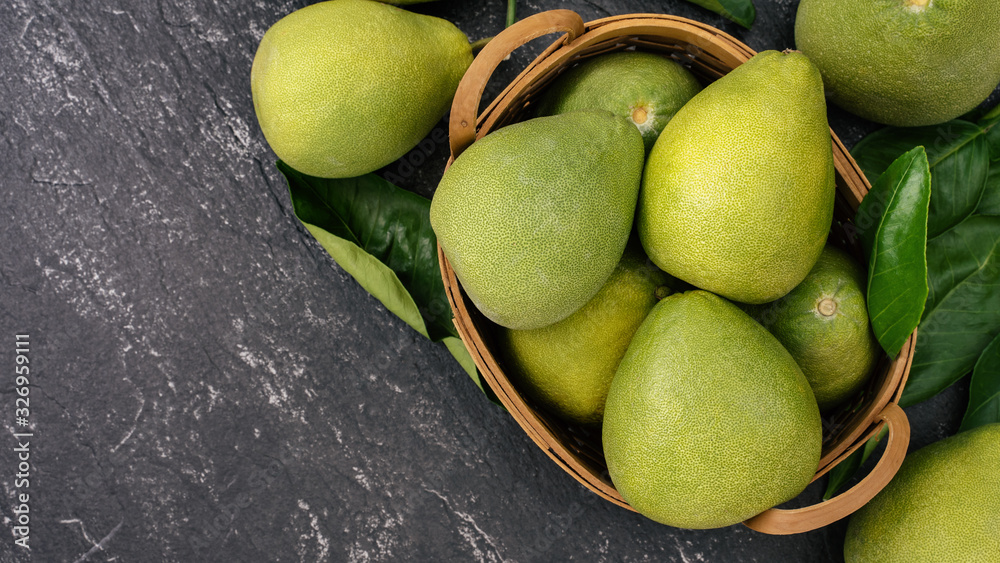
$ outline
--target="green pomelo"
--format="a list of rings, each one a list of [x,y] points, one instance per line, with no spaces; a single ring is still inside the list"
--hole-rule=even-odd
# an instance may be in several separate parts
[[[699,93],[678,112],[662,132],[647,160],[639,203],[638,230],[644,248],[654,262],[665,271],[696,286],[742,303],[766,303],[785,295],[801,281],[816,262],[825,243],[831,223],[835,190],[832,147],[820,74],[802,53],[767,51],[757,55]]]
[[[624,119],[605,111],[587,110],[529,120],[504,127],[475,142],[459,156],[443,176],[431,203],[430,220],[439,242],[468,296],[482,313],[497,324],[512,329],[537,329],[564,319],[587,303],[607,281],[621,257],[631,230],[644,156],[641,135]]]
[[[678,63],[663,56],[646,52],[627,51],[602,55],[587,60],[563,74],[546,91],[540,101],[536,112],[538,116],[552,115],[582,109],[604,109],[628,119],[640,130],[647,153],[651,149],[660,133],[675,113],[701,89],[699,82],[691,73]]]
[[[459,82],[473,58],[467,37],[449,22],[369,0],[335,0],[309,5],[279,20],[265,34],[257,50],[251,71],[251,89],[257,118],[264,135],[275,154],[293,168],[309,175],[332,178],[360,176],[378,169],[401,157],[427,135],[448,109]]]
[[[635,243],[627,247],[622,259],[606,283],[586,305],[562,321],[543,328],[523,331],[502,329],[497,332],[497,346],[507,361],[508,372],[520,390],[551,412],[568,421],[586,425],[599,424],[603,420],[604,404],[611,381],[633,335],[659,298],[669,294],[666,275],[650,263]]]
[[[987,98],[1000,81],[1000,2],[975,0],[802,0],[798,8],[795,25],[795,43],[820,69],[832,102],[857,115],[881,123],[899,126],[918,126],[938,124],[960,116]]]
[[[802,282],[783,298],[769,304],[746,306],[746,310],[778,339],[793,357],[809,381],[821,411],[829,411],[853,395],[865,385],[878,360],[880,347],[870,327],[865,292],[867,277],[864,269],[842,250],[828,245],[813,268]]]
[[[603,443],[611,479],[625,500],[640,513],[658,522],[684,528],[713,528],[735,524],[798,495],[814,476],[820,458],[822,431],[818,408],[807,380],[786,350],[773,336],[736,306],[708,292],[697,290],[664,298],[652,310],[634,336],[612,382],[605,408]]]
[[[1000,462],[1000,422],[975,428],[931,444],[908,456],[891,482],[872,500],[853,515],[848,525],[844,551],[846,563],[937,563],[942,562],[991,563],[1000,561],[1000,480],[997,473]]]

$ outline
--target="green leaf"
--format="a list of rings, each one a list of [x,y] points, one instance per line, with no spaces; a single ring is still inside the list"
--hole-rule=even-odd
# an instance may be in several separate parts
[[[984,192],[976,211],[977,214],[1000,216],[1000,160],[991,163]],[[995,129],[1000,132],[1000,126]]]
[[[756,11],[752,0],[688,0],[691,2],[723,16],[731,20],[748,29],[750,29],[754,22],[756,17]]]
[[[869,439],[867,443],[829,471],[826,491],[823,496],[824,501],[832,499],[848,483],[874,451],[880,442],[886,435],[888,431],[886,426],[878,434]]]
[[[897,159],[879,178],[859,207],[857,217],[881,215],[877,226],[865,227],[859,226],[859,235],[869,257],[867,300],[873,330],[879,342],[890,357],[895,357],[920,321],[928,291],[926,247],[928,212],[931,190],[931,179],[926,152],[923,147],[917,147]]]
[[[931,397],[949,386],[971,370],[986,347],[1000,331],[1000,217],[974,215],[940,236],[928,241],[927,254],[930,291],[918,334],[916,352],[900,404],[907,406]]]
[[[959,431],[965,431],[986,424],[1000,422],[1000,336],[997,336],[987,347],[976,363],[970,383],[969,398],[969,404],[961,424]]]
[[[429,223],[429,200],[411,192],[403,190],[372,174],[355,178],[335,179],[318,178],[302,174],[280,161],[276,164],[288,181],[295,214],[338,264],[391,311],[420,333],[434,341],[457,334],[452,322],[437,260],[436,239]]]
[[[295,214],[331,257],[367,291],[385,305],[387,309],[423,335],[434,341],[443,341],[449,351],[491,401],[500,404],[490,388],[484,384],[469,353],[457,336],[440,273],[436,249],[436,239],[429,222],[430,200],[397,187],[373,174],[355,178],[327,179],[304,175],[279,160],[277,167],[287,180]]]
[[[852,154],[873,185],[895,159],[916,146],[925,146],[932,176],[932,194],[928,226],[928,237],[933,238],[961,222],[976,210],[984,190],[989,169],[989,152],[984,129],[976,124],[960,120],[954,120],[940,125],[910,128],[888,127],[871,134],[856,145]]]
[[[994,162],[1000,162],[1000,123],[992,123],[989,127],[985,135],[989,146],[990,159]]]
[[[983,195],[976,213],[990,215],[1000,215],[1000,105],[998,105],[978,123],[986,132],[986,136],[991,162]]]

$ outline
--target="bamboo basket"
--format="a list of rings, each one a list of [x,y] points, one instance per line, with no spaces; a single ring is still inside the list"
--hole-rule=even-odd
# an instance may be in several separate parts
[[[499,34],[479,53],[458,87],[450,118],[451,162],[475,140],[500,127],[524,119],[535,96],[559,74],[581,60],[604,53],[632,48],[665,54],[687,67],[704,83],[715,80],[753,56],[755,52],[729,35],[704,24],[670,15],[644,14],[610,17],[585,24],[574,11],[552,10],[528,17]],[[874,469],[858,484],[833,499],[808,507],[788,510],[772,508],[744,522],[749,528],[769,534],[794,534],[816,529],[847,516],[865,504],[890,481],[903,461],[909,440],[909,423],[898,403],[909,370],[917,332],[913,332],[896,360],[882,359],[867,388],[830,418],[824,418],[823,451],[813,480],[817,480],[886,426],[890,429],[886,450]],[[611,483],[601,448],[600,435],[566,423],[537,408],[514,387],[492,351],[492,323],[479,313],[468,299],[441,248],[437,248],[443,280],[459,334],[486,381],[527,435],[560,467],[597,495],[612,503],[631,509]],[[871,187],[862,172],[835,134],[831,131],[836,172],[837,197],[834,221],[848,222]],[[477,115],[486,83],[501,61],[517,48],[534,39],[557,32],[562,36],[545,49],[481,114]]]

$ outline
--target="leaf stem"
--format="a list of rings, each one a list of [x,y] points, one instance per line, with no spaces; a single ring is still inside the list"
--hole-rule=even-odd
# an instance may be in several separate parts
[[[516,0],[508,0],[507,12],[506,23],[505,27],[509,27],[516,22]]]

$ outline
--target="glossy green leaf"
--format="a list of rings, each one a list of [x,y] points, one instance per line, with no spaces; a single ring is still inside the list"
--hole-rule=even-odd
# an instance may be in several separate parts
[[[979,126],[984,129],[989,147],[990,157],[992,161],[1000,161],[1000,104],[985,115],[978,121]]]
[[[994,162],[1000,162],[1000,123],[994,123],[989,128],[985,135],[989,146],[990,159]]]
[[[873,185],[894,160],[917,145],[925,147],[932,175],[932,194],[928,224],[928,236],[932,238],[961,222],[976,210],[984,190],[989,169],[989,149],[985,135],[986,131],[979,125],[961,120],[954,120],[940,125],[909,128],[887,127],[868,136],[856,145],[852,154]]]
[[[931,193],[931,179],[926,152],[923,147],[917,147],[897,159],[879,178],[858,209],[857,216],[881,215],[877,224],[867,228],[859,227],[859,235],[869,257],[867,300],[872,329],[883,348],[890,357],[895,357],[920,321],[928,291],[926,247],[928,210]],[[883,209],[881,213],[875,211],[876,207]]]
[[[823,496],[823,500],[829,500],[838,494],[857,472],[875,450],[882,439],[886,436],[888,429],[884,427],[879,433],[868,440],[864,446],[860,448],[829,471],[827,487]]]
[[[986,424],[1000,422],[1000,335],[990,343],[977,361],[970,381],[969,398],[969,404],[961,424],[960,431],[968,430]]]
[[[900,404],[906,406],[926,399],[945,389],[972,369],[985,348],[1000,331],[1000,217],[974,215],[940,236],[927,241],[928,275],[930,290],[918,333],[915,354],[910,373]]]
[[[457,334],[452,322],[437,260],[436,239],[429,223],[429,200],[411,192],[403,190],[372,174],[355,178],[335,179],[317,178],[303,174],[279,161],[277,166],[287,179],[295,214],[342,268],[391,311],[423,335],[435,341]]]
[[[976,213],[991,215],[1000,215],[1000,105],[998,105],[978,123],[986,131],[986,137],[991,161],[985,189]]]
[[[989,173],[983,195],[977,208],[976,213],[986,215],[1000,216],[1000,159],[991,163]],[[995,130],[1000,131],[1000,126]]]
[[[756,17],[756,10],[752,0],[688,0],[691,2],[723,16],[731,20],[748,29],[750,29],[754,22]]]

